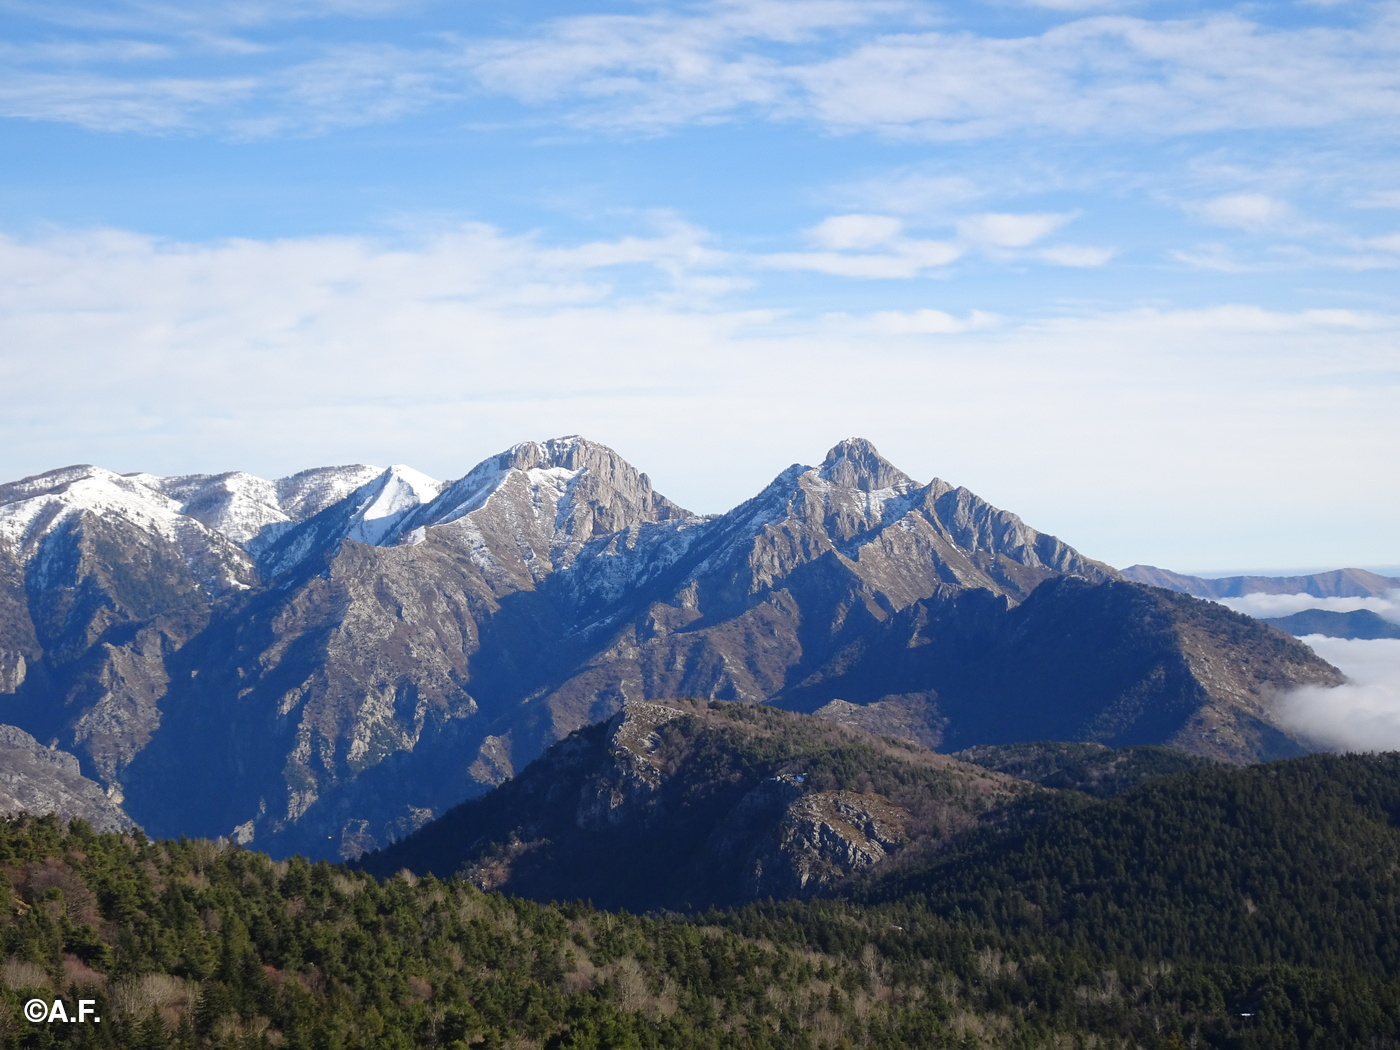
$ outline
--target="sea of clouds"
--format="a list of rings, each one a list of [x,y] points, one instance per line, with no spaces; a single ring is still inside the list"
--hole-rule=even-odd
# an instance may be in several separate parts
[[[1281,697],[1281,716],[1293,731],[1332,751],[1377,751],[1400,750],[1400,639],[1358,640],[1309,635],[1300,639],[1322,658],[1342,670],[1349,681],[1337,688],[1303,687]],[[1400,624],[1400,589],[1382,597],[1346,598],[1320,598],[1304,594],[1253,594],[1220,600],[1221,604],[1255,617],[1284,616],[1311,608],[1340,612],[1368,609],[1392,622]]]

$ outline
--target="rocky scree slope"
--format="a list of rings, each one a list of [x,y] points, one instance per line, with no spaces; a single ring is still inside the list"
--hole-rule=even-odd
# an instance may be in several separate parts
[[[386,877],[406,867],[419,874],[465,875],[481,888],[544,900],[590,899],[596,906],[640,911],[661,908],[689,910],[836,891],[852,874],[882,872],[903,857],[924,855],[1008,801],[1035,790],[1030,784],[931,751],[810,716],[721,701],[633,702],[609,720],[578,730],[486,797],[466,802],[402,841],[362,859],[365,869]]]
[[[404,467],[324,467],[272,482],[242,474],[167,478],[70,467],[0,488],[0,719],[78,756],[84,772],[154,835],[227,835],[275,852],[350,857],[405,835],[454,804],[505,779],[575,728],[612,717],[626,702],[683,696],[770,703],[805,711],[844,699],[905,725],[914,738],[949,746],[1079,732],[1105,742],[1174,743],[1241,762],[1301,746],[1270,735],[1269,688],[1337,679],[1328,665],[1239,627],[1215,631],[1187,598],[1178,607],[946,481],[913,482],[859,438],[837,444],[819,466],[790,466],[757,496],[722,516],[694,516],[665,498],[612,450],[578,437],[520,444],[446,483]],[[1103,677],[1068,717],[1048,721],[1017,697],[1048,660],[1063,690],[1097,660],[1100,641],[1117,645],[1118,678]],[[1145,602],[1152,631],[1123,633],[1114,619]],[[1001,652],[1015,657],[990,693],[978,676]],[[1230,646],[1254,636],[1247,673]],[[1147,639],[1157,660],[1134,663],[1134,646]]]

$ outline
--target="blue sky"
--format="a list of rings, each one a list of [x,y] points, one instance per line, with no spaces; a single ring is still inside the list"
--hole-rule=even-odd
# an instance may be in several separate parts
[[[330,461],[405,462],[443,478],[516,441],[579,431],[620,449],[673,498],[701,512],[727,509],[793,461],[813,462],[841,436],[864,434],[910,474],[959,482],[1113,564],[1147,561],[1187,570],[1399,563],[1400,182],[1400,3],[1334,2],[1247,4],[1004,0],[977,4],[826,0],[582,4],[341,0],[175,3],[0,0],[0,375],[11,395],[0,421],[0,474],[11,478],[79,460],[163,474],[243,469],[271,476]]]

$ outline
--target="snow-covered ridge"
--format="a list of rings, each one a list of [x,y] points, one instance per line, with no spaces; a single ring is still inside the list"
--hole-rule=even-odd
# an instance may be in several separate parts
[[[165,477],[144,473],[122,474],[90,464],[62,468],[0,486],[0,542],[24,560],[34,555],[45,537],[83,513],[123,522],[185,549],[193,561],[206,561],[211,552],[228,561],[230,544],[252,556],[282,533],[341,502],[377,478],[386,478],[382,495],[364,508],[366,521],[392,518],[401,509],[411,509],[437,493],[440,484],[410,468],[382,469],[363,465],[318,468],[272,481],[242,472]]]
[[[229,564],[228,577],[271,579],[347,541],[382,547],[417,544],[434,536],[463,550],[490,578],[536,579],[572,566],[585,551],[608,562],[581,575],[617,591],[630,573],[650,577],[695,551],[706,568],[713,557],[754,556],[748,545],[756,540],[770,549],[755,556],[771,561],[827,548],[853,559],[895,524],[932,542],[939,535],[966,551],[1007,556],[1030,567],[1055,566],[1075,553],[973,495],[936,479],[922,486],[883,459],[869,442],[854,437],[836,445],[819,466],[794,465],[781,473],[763,492],[726,514],[710,518],[693,515],[654,491],[648,478],[608,448],[577,436],[519,444],[484,461],[456,481],[442,482],[403,464],[383,468],[361,464],[315,468],[273,481],[243,472],[165,477],[143,473],[123,475],[95,466],[68,467],[0,487],[0,543],[26,560],[49,533],[80,511],[117,519],[178,544],[191,562]]]
[[[172,542],[177,540],[184,514],[179,503],[136,479],[123,476],[102,468],[87,465],[62,468],[0,487],[0,542],[19,553],[31,553],[44,536],[76,513],[87,512],[124,518]]]
[[[85,512],[121,521],[184,546],[218,547],[217,536],[256,561],[265,576],[283,572],[315,553],[349,540],[380,547],[419,542],[431,528],[470,524],[462,519],[481,513],[518,536],[522,555],[544,554],[553,569],[568,563],[587,542],[640,520],[689,520],[690,514],[651,491],[650,482],[609,448],[576,436],[540,442],[524,442],[482,462],[459,480],[444,483],[404,464],[383,468],[361,464],[314,468],[284,478],[268,479],[244,472],[167,476],[145,473],[121,474],[96,466],[67,467],[0,487],[0,543],[27,558],[42,538],[74,514]]]
[[[23,562],[33,564],[34,580],[43,586],[53,571],[56,551],[47,539],[79,523],[84,515],[127,524],[157,541],[176,547],[194,575],[215,592],[242,589],[257,576],[251,560],[238,544],[183,510],[183,505],[139,477],[127,477],[97,466],[67,467],[0,487],[0,543]]]

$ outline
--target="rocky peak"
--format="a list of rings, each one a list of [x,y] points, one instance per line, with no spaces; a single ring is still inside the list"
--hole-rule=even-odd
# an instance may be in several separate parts
[[[510,533],[512,546],[521,539],[556,568],[569,563],[585,543],[644,523],[691,518],[690,513],[654,491],[649,478],[608,447],[576,436],[522,443],[482,462],[465,476],[445,488],[438,498],[402,522],[399,533],[462,522],[469,530],[482,535]]]
[[[521,442],[494,458],[503,468],[524,470],[558,468],[574,471],[587,467],[617,470],[618,465],[630,472],[630,466],[610,448],[577,435],[570,435],[538,442],[532,441]]]
[[[520,443],[495,459],[507,463],[509,469],[528,471],[545,470],[561,470],[569,472],[581,481],[588,476],[581,488],[593,499],[614,494],[641,512],[640,520],[666,520],[691,516],[687,511],[655,492],[647,475],[640,472],[611,448],[575,435],[541,441]]]
[[[888,489],[908,490],[916,487],[916,483],[882,457],[871,442],[863,438],[853,437],[841,441],[829,451],[819,470],[819,476],[834,485],[870,492]]]
[[[628,701],[609,723],[608,741],[613,754],[618,757],[625,753],[647,761],[658,745],[656,731],[660,726],[688,714],[684,710],[672,705],[647,701]]]

